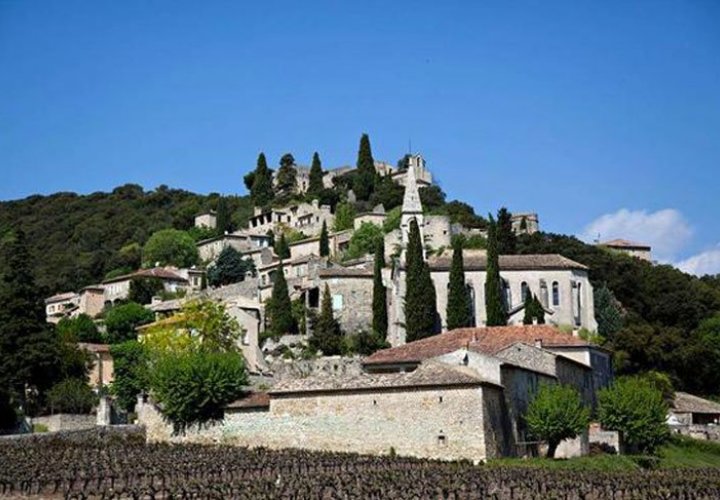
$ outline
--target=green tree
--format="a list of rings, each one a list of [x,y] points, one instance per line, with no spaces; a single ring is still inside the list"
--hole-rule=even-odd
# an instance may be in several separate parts
[[[73,318],[62,318],[56,326],[57,331],[63,338],[72,339],[77,342],[100,343],[104,340],[95,323],[87,314],[80,314]]]
[[[284,270],[282,260],[275,273],[275,278],[270,301],[266,308],[270,323],[269,332],[273,339],[278,339],[283,335],[297,331],[297,326],[292,315],[292,309],[286,279],[285,281]]]
[[[512,215],[504,206],[497,212],[497,243],[498,253],[501,255],[511,255],[516,253],[516,239],[517,239],[512,227]]]
[[[48,393],[48,402],[53,413],[89,414],[93,407],[97,405],[97,397],[85,380],[74,378],[69,378],[60,382],[51,388]]]
[[[456,239],[453,244],[453,253],[449,278],[448,291],[448,298],[446,314],[448,330],[471,326],[472,315],[471,310],[471,301],[465,280],[463,256],[463,249],[460,241]]]
[[[377,241],[375,250],[374,261],[373,290],[372,308],[373,314],[372,333],[376,334],[379,338],[383,340],[387,337],[388,325],[387,296],[387,290],[383,282],[382,273],[385,266],[385,258],[384,239],[382,238]]]
[[[374,160],[372,155],[369,137],[367,134],[362,134],[360,141],[357,163],[357,167],[354,178],[353,186],[353,190],[358,200],[363,201],[369,200],[374,191],[376,176],[376,172],[374,164]]]
[[[535,307],[533,296],[528,292],[525,297],[524,304],[524,308],[523,325],[532,325],[536,316]]]
[[[117,399],[119,406],[129,412],[134,411],[138,395],[149,388],[147,366],[147,352],[143,345],[136,340],[130,340],[119,344],[111,345],[110,350],[113,360],[113,369],[114,375],[110,390]]]
[[[110,309],[105,316],[105,323],[107,334],[108,342],[112,344],[120,343],[137,338],[136,327],[150,323],[154,320],[154,313],[141,305],[133,302],[118,305]]]
[[[620,377],[610,387],[600,390],[598,394],[598,416],[603,428],[621,432],[623,441],[631,452],[651,453],[669,437],[669,431],[665,421],[668,408],[663,398],[663,394],[649,380],[639,377]]]
[[[320,235],[319,244],[319,253],[321,257],[329,256],[330,252],[329,240],[329,236],[327,226],[325,220],[323,222]]]
[[[322,168],[320,158],[316,151],[313,155],[309,176],[308,195],[314,197],[318,197],[324,188],[323,179],[324,174]]]
[[[209,285],[215,287],[240,282],[244,280],[247,273],[255,274],[255,265],[251,258],[243,259],[240,253],[231,246],[226,246],[221,252],[214,264],[208,267],[207,273]]]
[[[280,238],[276,242],[274,249],[277,256],[281,259],[290,259],[291,255],[290,249],[285,236],[285,233],[281,233]]]
[[[145,267],[152,267],[156,265],[165,266],[175,266],[181,268],[187,268],[197,264],[199,259],[197,249],[194,240],[187,232],[174,229],[165,229],[154,233],[146,243],[143,249],[143,258]]]
[[[355,215],[355,210],[351,204],[346,202],[344,202],[337,205],[335,213],[334,231],[341,231],[353,228]]]
[[[295,193],[297,185],[297,174],[294,157],[289,152],[281,157],[280,162],[280,167],[277,176],[277,191],[279,195],[289,196]]]
[[[617,332],[623,327],[623,321],[621,307],[610,289],[605,282],[602,286],[594,289],[594,307],[595,315],[598,325],[598,333],[606,339],[612,339]]]
[[[150,304],[153,298],[165,290],[161,279],[153,277],[136,277],[131,280],[129,289],[128,300],[143,305]]]
[[[324,355],[328,356],[340,354],[343,336],[338,322],[334,317],[329,286],[325,283],[321,304],[321,309],[313,328],[313,332],[310,341],[310,345],[313,349],[322,351]]]
[[[245,183],[248,188],[253,204],[258,207],[268,207],[274,198],[273,179],[272,170],[268,168],[265,155],[261,151],[257,160],[256,169],[245,177]]]
[[[378,246],[378,242],[384,240],[384,233],[381,227],[371,223],[363,222],[359,228],[354,232],[350,240],[345,256],[346,259],[352,259],[361,257],[365,255],[373,253]]]
[[[535,294],[533,297],[534,316],[538,324],[545,324],[545,309],[540,301]]]
[[[389,211],[402,205],[404,193],[404,187],[393,180],[391,172],[386,175],[379,177],[376,183],[374,192],[371,198],[371,204],[374,206],[382,204],[385,210]]]
[[[540,388],[528,407],[525,417],[528,430],[532,436],[548,442],[547,458],[554,458],[557,447],[563,440],[575,438],[588,427],[590,416],[590,410],[584,406],[578,393],[572,386],[553,384],[543,384]]]
[[[123,246],[111,257],[106,265],[107,269],[116,270],[120,270],[123,271],[115,275],[127,274],[141,267],[142,259],[142,248],[139,243],[133,242]],[[106,280],[111,278],[106,276]]]
[[[444,206],[446,195],[439,186],[435,185],[427,186],[419,188],[420,199],[424,209],[432,211],[435,211]]]
[[[404,307],[405,313],[406,340],[409,342],[437,334],[437,317],[435,288],[431,278],[429,268],[423,257],[423,251],[419,228],[416,220],[412,219],[410,223],[408,244],[406,252],[406,291]]]
[[[223,235],[232,231],[231,214],[225,197],[220,196],[218,200],[216,214],[216,235]]]
[[[485,293],[485,302],[487,318],[486,323],[487,326],[502,326],[507,324],[507,315],[502,294],[502,283],[500,275],[498,250],[497,241],[497,225],[490,214],[488,229],[487,254]]]
[[[235,352],[201,351],[199,352],[168,352],[156,358],[149,380],[152,395],[161,406],[164,416],[172,422],[175,433],[183,433],[191,426],[222,420],[225,406],[242,396],[247,380],[247,374],[244,360],[240,354]]]

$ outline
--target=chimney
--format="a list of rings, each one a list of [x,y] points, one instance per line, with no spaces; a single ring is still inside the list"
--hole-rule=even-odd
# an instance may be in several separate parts
[[[542,343],[542,339],[538,338],[539,339],[535,339],[535,347],[537,348],[541,348],[543,347]]]

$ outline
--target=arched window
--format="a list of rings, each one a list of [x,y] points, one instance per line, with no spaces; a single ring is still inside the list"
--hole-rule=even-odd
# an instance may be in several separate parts
[[[547,308],[548,306],[548,289],[547,284],[545,280],[541,280],[540,283],[540,300],[543,307]]]
[[[476,326],[475,304],[476,298],[474,287],[471,283],[466,284],[467,293],[469,304],[470,318],[470,322],[469,326],[473,327]]]
[[[529,287],[527,283],[523,281],[521,284],[521,300],[524,302],[527,298],[529,291]]]
[[[556,281],[552,283],[552,294],[553,306],[559,306],[560,304],[560,296],[559,283]]]
[[[504,280],[502,280],[503,298],[504,296],[505,304],[505,309],[507,310],[511,309],[512,305],[512,292],[508,282]]]

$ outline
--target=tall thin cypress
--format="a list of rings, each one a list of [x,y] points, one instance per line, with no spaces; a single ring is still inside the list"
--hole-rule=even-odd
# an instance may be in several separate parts
[[[342,333],[339,323],[334,317],[330,290],[326,283],[322,298],[320,312],[314,326],[313,333],[310,339],[310,344],[314,348],[322,351],[324,355],[336,355],[341,353]]]
[[[316,151],[313,155],[312,162],[309,174],[309,183],[307,192],[311,196],[318,196],[324,187],[323,182],[323,172],[320,159],[318,154]]]
[[[292,307],[287,285],[284,274],[284,268],[281,260],[276,272],[272,292],[270,305],[268,313],[270,320],[270,332],[272,337],[276,339],[285,334],[296,332],[296,325],[292,315]]]
[[[385,259],[384,254],[385,252],[383,239],[379,239],[375,250],[374,265],[373,298],[372,306],[373,314],[373,332],[378,335],[381,339],[385,339],[387,335],[388,325],[387,296],[387,291],[383,283],[382,276],[382,271],[385,266]]]
[[[277,256],[281,259],[286,259],[290,258],[291,254],[286,238],[284,233],[281,233],[280,238],[276,242],[274,249]]]
[[[512,226],[512,214],[504,207],[502,207],[497,214],[496,232],[498,253],[501,255],[511,255],[516,253],[517,239]]]
[[[251,197],[255,206],[264,207],[270,204],[274,198],[272,171],[268,168],[265,155],[261,152],[258,157],[257,164],[254,174],[251,190]]]
[[[376,175],[376,173],[368,134],[363,134],[360,140],[357,163],[357,171],[356,169],[353,185],[353,190],[358,200],[364,201],[368,200],[374,191]]]
[[[528,292],[526,295],[524,302],[524,310],[523,325],[532,325],[535,318],[535,304],[532,295]]]
[[[329,256],[330,252],[329,241],[329,236],[327,226],[325,221],[323,222],[320,235],[319,244],[319,253],[321,257]]]
[[[409,342],[430,336],[436,333],[437,318],[435,289],[430,274],[429,268],[423,257],[422,243],[418,223],[414,219],[410,222],[408,248],[406,254],[406,285],[405,306],[406,340]]]
[[[218,200],[216,215],[216,232],[218,235],[222,235],[226,232],[230,232],[231,228],[230,212],[228,207],[226,198],[221,196]]]
[[[486,326],[502,326],[507,324],[507,316],[502,295],[502,284],[499,267],[499,258],[497,244],[497,225],[492,215],[489,215],[487,250],[486,281],[485,288]]]
[[[456,238],[453,242],[453,253],[449,279],[448,300],[446,312],[447,318],[447,326],[448,330],[470,326],[472,316],[470,309],[471,303],[465,280],[462,242],[460,238]]]

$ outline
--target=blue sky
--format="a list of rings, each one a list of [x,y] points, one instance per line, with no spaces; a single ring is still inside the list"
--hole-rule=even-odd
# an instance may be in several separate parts
[[[58,191],[94,192],[132,181],[149,188],[164,184],[200,192],[244,193],[242,179],[262,149],[273,164],[287,151],[306,164],[316,149],[327,167],[355,162],[359,134],[369,132],[375,158],[395,162],[409,147],[422,153],[448,196],[469,202],[482,214],[506,204],[511,210],[537,210],[545,230],[605,239],[617,236],[649,242],[656,248],[656,257],[695,272],[720,272],[720,202],[717,194],[720,177],[720,1],[582,1],[354,2],[0,1],[0,200]]]

